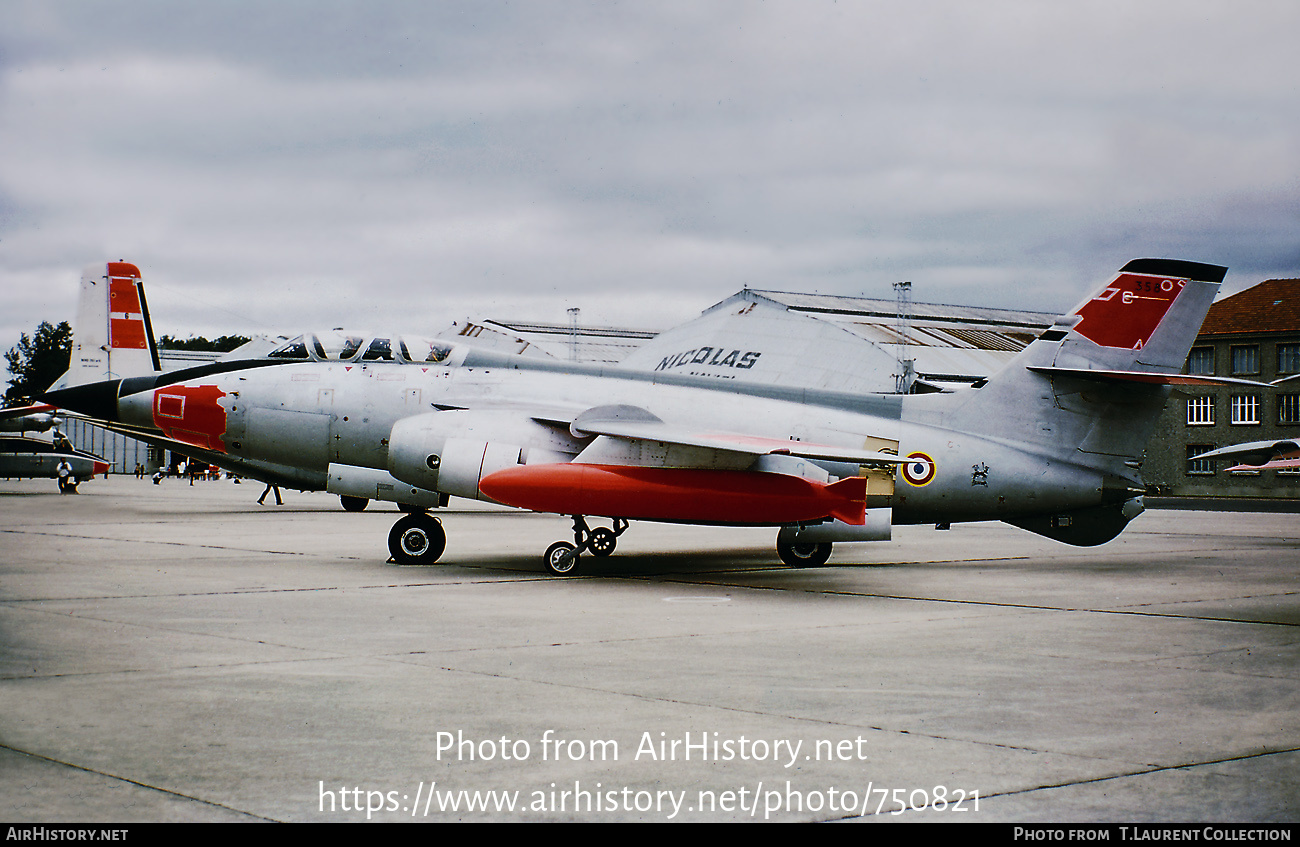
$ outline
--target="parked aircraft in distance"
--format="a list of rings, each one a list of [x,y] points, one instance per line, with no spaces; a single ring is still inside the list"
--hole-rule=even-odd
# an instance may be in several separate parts
[[[1241,464],[1231,467],[1228,471],[1248,470],[1287,469],[1300,468],[1300,442],[1289,439],[1250,442],[1217,449],[1193,457],[1194,460],[1207,459],[1229,459],[1240,460]]]
[[[1143,509],[1140,457],[1172,384],[1221,384],[1229,379],[1181,375],[1184,360],[1227,269],[1189,261],[1139,258],[1026,347],[1006,368],[968,390],[920,395],[871,395],[799,385],[799,369],[781,356],[779,332],[744,333],[754,310],[741,304],[722,332],[715,317],[696,339],[681,329],[671,334],[672,349],[641,351],[638,360],[668,362],[659,369],[589,365],[475,349],[455,340],[419,337],[302,336],[256,361],[220,362],[165,374],[117,375],[90,381],[76,370],[44,399],[105,422],[115,430],[170,444],[200,460],[287,485],[435,507],[452,494],[573,517],[573,542],[559,541],[544,554],[553,573],[574,573],[583,554],[609,555],[631,520],[775,527],[781,560],[798,567],[825,563],[834,542],[889,539],[892,525],[999,519],[1068,544],[1095,545],[1112,539]],[[400,564],[427,564],[439,559],[447,542],[440,520],[422,512],[401,517],[389,534],[389,551]],[[135,266],[112,263],[107,277],[139,281]],[[590,528],[589,517],[607,518],[613,525]],[[766,362],[783,362],[765,382]]]
[[[0,409],[0,432],[18,434],[12,435],[0,435],[0,478],[57,478],[60,464],[67,462],[69,475],[79,481],[91,479],[95,474],[108,472],[108,463],[100,456],[76,449],[56,430],[52,438],[48,439],[27,436],[27,432],[46,432],[59,423],[53,406],[46,403],[26,406]]]

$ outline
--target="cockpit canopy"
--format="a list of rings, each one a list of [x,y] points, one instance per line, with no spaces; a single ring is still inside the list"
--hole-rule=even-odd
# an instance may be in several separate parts
[[[306,361],[390,361],[424,364],[442,364],[447,362],[455,348],[450,342],[413,335],[389,336],[369,336],[338,330],[325,332],[309,333],[294,338],[267,354],[270,358]]]

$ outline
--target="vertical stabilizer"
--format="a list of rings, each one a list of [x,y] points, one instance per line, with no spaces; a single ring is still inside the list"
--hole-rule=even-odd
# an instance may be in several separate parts
[[[971,393],[945,422],[965,431],[1036,445],[1063,459],[1093,463],[1087,456],[1107,456],[1130,461],[1139,460],[1175,377],[1180,372],[1227,268],[1182,260],[1140,259],[1128,263],[1117,276],[1069,314],[1061,317],[982,388]]]
[[[945,425],[1013,448],[1022,459],[1018,470],[1031,490],[1039,479],[1055,478],[1079,505],[1058,510],[1022,508],[1000,517],[1008,523],[1066,543],[1089,546],[1110,541],[1142,510],[1143,483],[1140,472],[1145,446],[1172,388],[1184,378],[1179,374],[1226,271],[1224,267],[1167,259],[1138,259],[1127,264],[1113,280],[1069,314],[1061,317],[982,387],[955,398],[956,409],[945,405],[948,396],[904,398],[904,420]]]
[[[73,343],[68,370],[50,389],[55,390],[90,383],[156,373],[161,370],[139,269],[135,265],[124,262],[110,262],[103,266],[91,266],[83,273],[75,321],[73,325]]]
[[[1075,320],[1072,333],[1064,340],[1053,364],[1057,367],[1080,367],[1178,374],[1226,272],[1226,268],[1188,261],[1161,259],[1140,259],[1129,262],[1112,282],[1077,308],[1067,320]]]

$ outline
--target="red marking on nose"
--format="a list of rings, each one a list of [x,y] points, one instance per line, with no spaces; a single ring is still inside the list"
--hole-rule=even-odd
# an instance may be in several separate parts
[[[227,427],[227,410],[218,402],[227,395],[215,385],[201,385],[195,386],[182,384],[156,389],[153,413],[154,423],[166,436],[180,442],[205,449],[226,453],[226,447],[222,439]]]

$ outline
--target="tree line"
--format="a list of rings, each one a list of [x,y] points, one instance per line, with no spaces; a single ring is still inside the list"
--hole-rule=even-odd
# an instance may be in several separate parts
[[[60,322],[57,326],[42,320],[33,335],[22,334],[18,343],[5,353],[6,366],[11,375],[9,387],[4,394],[4,403],[7,407],[32,403],[67,370],[72,346],[72,330],[68,322]],[[188,351],[229,352],[248,342],[250,338],[237,335],[223,335],[213,340],[193,335],[183,339],[164,334],[158,341],[158,348]]]

